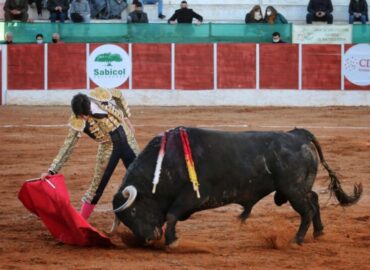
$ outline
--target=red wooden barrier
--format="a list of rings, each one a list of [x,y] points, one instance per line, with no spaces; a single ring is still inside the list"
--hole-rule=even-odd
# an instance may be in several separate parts
[[[302,88],[305,89],[338,90],[341,88],[341,50],[340,45],[302,45]]]
[[[298,78],[299,74],[298,72],[299,54],[299,50],[298,45],[294,44],[260,44],[260,89],[298,89]]]
[[[20,90],[37,89],[44,89],[44,46],[37,44],[28,44],[26,45],[12,45],[8,46],[8,89]]]
[[[133,44],[132,47],[133,54],[132,58],[133,66],[133,75],[132,80],[134,89],[171,89],[171,44]]]
[[[199,90],[213,89],[213,44],[176,44],[175,55],[175,88],[180,90],[184,90],[201,89]]]
[[[227,44],[218,44],[217,50],[218,88],[221,89],[230,89],[247,88],[254,89],[256,86],[256,44],[235,44],[229,43]]]
[[[94,49],[105,44],[93,43],[91,44],[90,45],[90,54],[92,53]],[[121,89],[128,89],[129,87],[129,81],[128,79],[125,83],[118,87],[116,88]],[[120,47],[126,51],[128,54],[128,44],[113,44]],[[93,89],[97,87],[97,85],[93,82],[90,79],[90,89]]]
[[[48,89],[86,89],[86,44],[49,44],[48,47]]]

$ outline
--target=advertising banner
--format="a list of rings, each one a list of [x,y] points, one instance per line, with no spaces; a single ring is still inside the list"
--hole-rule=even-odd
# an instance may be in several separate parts
[[[341,25],[313,24],[311,25],[293,25],[293,43],[306,44],[352,44],[352,25]]]

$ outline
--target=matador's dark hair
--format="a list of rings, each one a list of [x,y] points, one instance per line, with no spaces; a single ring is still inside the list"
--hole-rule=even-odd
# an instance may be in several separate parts
[[[78,116],[83,115],[87,115],[91,114],[90,104],[90,100],[87,95],[79,93],[80,94],[75,95],[72,100],[71,103],[72,110],[75,115]]]

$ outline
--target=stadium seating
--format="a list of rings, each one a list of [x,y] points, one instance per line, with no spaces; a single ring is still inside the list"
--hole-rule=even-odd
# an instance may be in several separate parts
[[[255,5],[261,5],[264,10],[268,5],[272,5],[292,23],[299,24],[305,23],[305,19],[308,0],[226,0],[188,0],[189,7],[204,17],[205,22],[216,22],[239,23],[243,23],[246,13]],[[144,9],[148,14],[150,22],[155,23],[165,22],[172,15],[175,10],[179,8],[180,0],[164,0],[164,14],[167,16],[165,20],[158,19],[157,14],[157,9],[155,5],[145,5]],[[348,0],[332,0],[334,8],[334,23],[347,23],[348,19]],[[36,9],[35,7],[30,7],[29,14],[31,19],[38,20]],[[3,7],[5,0],[0,0],[0,19],[3,18]],[[48,20],[48,11],[43,9],[43,19]],[[123,11],[122,17],[124,21],[127,16],[127,11]]]

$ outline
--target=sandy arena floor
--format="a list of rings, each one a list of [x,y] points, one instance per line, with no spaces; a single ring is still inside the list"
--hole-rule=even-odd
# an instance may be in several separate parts
[[[170,108],[156,107],[132,107],[132,115],[139,144],[143,148],[152,137],[162,131],[179,125],[204,127],[225,130],[288,130],[296,126],[308,128],[319,138],[327,161],[340,177],[345,190],[350,193],[354,182],[362,182],[364,186],[364,195],[357,205],[344,209],[337,204],[334,198],[330,199],[326,188],[330,181],[321,166],[314,188],[319,194],[322,218],[326,233],[318,240],[313,240],[311,227],[302,247],[290,243],[298,227],[300,217],[288,204],[277,208],[271,195],[257,203],[245,225],[241,225],[237,218],[242,209],[236,204],[195,214],[189,220],[179,223],[177,227],[180,243],[176,250],[166,253],[162,242],[151,248],[127,244],[131,234],[124,226],[120,227],[119,234],[113,237],[115,248],[83,248],[59,244],[49,234],[38,218],[30,214],[17,199],[17,194],[24,180],[36,177],[46,170],[62,143],[67,131],[66,123],[69,116],[69,107],[32,107],[0,106],[0,269],[199,269],[362,269],[370,269],[370,197],[369,193],[370,179],[370,107],[356,108],[260,108],[226,107],[197,108],[193,107]],[[79,201],[88,186],[93,169],[97,144],[84,135],[69,161],[61,172],[65,175],[73,205],[79,209]],[[112,222],[111,200],[125,172],[121,165],[116,171],[90,220],[99,230],[108,230]],[[121,241],[126,238],[126,244]]]

